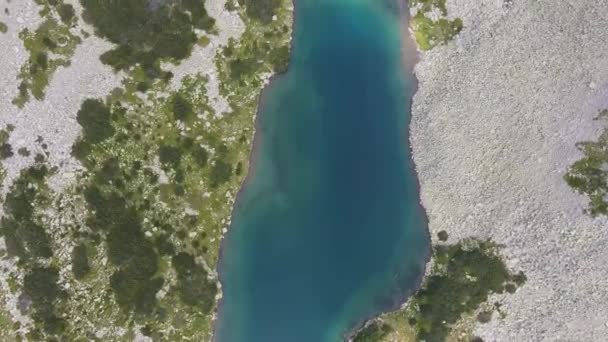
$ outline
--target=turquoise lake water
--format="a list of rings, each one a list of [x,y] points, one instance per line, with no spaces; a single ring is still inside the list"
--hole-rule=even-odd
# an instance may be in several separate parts
[[[224,242],[219,270],[224,292],[216,328],[216,341],[223,342],[337,342],[368,318],[395,307],[419,281],[430,248],[425,216],[419,204],[417,182],[410,157],[408,134],[409,111],[414,82],[403,64],[399,10],[393,0],[297,0],[293,50],[289,72],[273,82],[265,92],[261,104],[253,165],[248,179],[237,200],[231,228]]]

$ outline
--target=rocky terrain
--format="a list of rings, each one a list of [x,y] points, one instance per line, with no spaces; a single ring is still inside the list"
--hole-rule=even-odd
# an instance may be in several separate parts
[[[462,19],[463,29],[452,42],[423,53],[415,69],[420,84],[414,99],[410,131],[415,163],[420,178],[422,202],[429,217],[432,236],[443,230],[449,233],[448,243],[471,237],[483,239],[489,238],[499,245],[508,265],[526,273],[527,283],[510,296],[492,296],[501,302],[505,315],[475,326],[474,333],[485,341],[601,341],[608,339],[608,292],[604,284],[608,274],[608,221],[604,216],[592,217],[585,212],[588,200],[571,189],[563,179],[568,167],[583,156],[575,144],[582,141],[595,140],[605,127],[605,122],[596,119],[599,112],[608,106],[608,3],[593,1],[543,1],[530,0],[496,1],[447,0],[448,16]]]

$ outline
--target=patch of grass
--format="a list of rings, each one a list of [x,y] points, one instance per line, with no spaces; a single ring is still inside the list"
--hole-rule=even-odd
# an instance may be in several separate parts
[[[426,17],[423,12],[418,12],[411,20],[411,25],[415,33],[415,38],[418,45],[422,50],[429,50],[439,45],[447,44],[450,41],[463,29],[463,23],[461,19],[457,18],[453,20],[444,19],[442,18],[434,21]]]
[[[565,182],[578,193],[585,195],[589,198],[589,203],[586,211],[590,216],[608,215],[608,129],[602,133],[597,141],[593,142],[583,142],[576,144],[583,154],[583,158],[571,165],[564,176]]]
[[[27,62],[22,66],[18,77],[21,81],[18,88],[19,93],[12,103],[22,108],[31,96],[38,100],[44,100],[45,90],[48,85],[53,74],[60,66],[67,67],[77,45],[81,43],[81,38],[73,34],[70,30],[72,19],[67,19],[68,23],[59,22],[50,15],[34,32],[24,29],[19,35],[28,51],[30,56]]]
[[[368,325],[360,331],[358,333],[353,340],[353,342],[379,342],[384,340],[394,329],[388,324],[382,322],[376,321]]]

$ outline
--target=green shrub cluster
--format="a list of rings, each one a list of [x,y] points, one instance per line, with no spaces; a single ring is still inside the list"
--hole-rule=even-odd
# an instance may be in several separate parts
[[[577,145],[583,154],[583,158],[571,165],[564,177],[567,184],[579,193],[586,195],[589,199],[588,209],[585,211],[592,216],[604,215],[608,215],[608,167],[608,130],[605,130],[596,142],[582,142]]]
[[[182,252],[172,257],[172,264],[178,276],[177,290],[183,303],[189,306],[197,306],[202,312],[206,313],[210,312],[213,307],[217,290],[216,283],[208,279],[208,275],[205,269],[196,263],[192,255]]]
[[[86,159],[91,152],[93,145],[103,142],[115,134],[115,130],[112,124],[111,119],[112,115],[109,107],[103,102],[97,99],[86,99],[82,104],[80,109],[77,114],[77,121],[82,128],[82,135],[75,143],[72,147],[72,155],[82,163],[86,165]]]
[[[89,273],[90,269],[86,246],[84,243],[80,243],[80,244],[74,247],[72,251],[72,271],[75,279],[79,280],[85,277]]]
[[[94,26],[98,35],[118,45],[115,49],[109,51],[102,55],[102,61],[117,70],[127,69],[139,63],[144,69],[148,78],[154,78],[163,77],[158,65],[159,60],[169,58],[176,60],[180,60],[188,56],[197,39],[194,29],[212,30],[214,26],[214,20],[208,16],[204,6],[204,0],[160,1],[151,3],[147,0],[117,1],[91,0],[80,0],[84,9],[83,18]]]
[[[102,101],[95,99],[86,99],[82,104],[80,109],[77,114],[77,121],[82,128],[84,140],[92,144],[101,142],[107,139],[113,135],[116,132],[111,124],[111,114],[110,110]]]
[[[192,105],[188,100],[184,98],[181,94],[178,93],[173,96],[171,103],[171,109],[175,119],[184,122],[188,122],[194,118],[194,114],[193,110]]]
[[[50,258],[52,254],[50,239],[42,226],[36,222],[34,212],[36,203],[40,201],[43,196],[37,189],[43,188],[49,171],[45,165],[35,165],[22,171],[20,175],[11,187],[7,195],[3,206],[4,210],[4,215],[1,220],[0,228],[0,232],[4,237],[8,253],[11,255],[19,257],[21,262],[26,262],[33,258]]]
[[[233,169],[232,165],[227,161],[228,157],[228,151],[226,146],[221,145],[218,152],[218,156],[211,170],[210,177],[211,187],[215,188],[216,187],[229,181],[233,174]]]
[[[36,217],[36,206],[47,201],[46,188],[46,179],[49,174],[48,168],[44,164],[38,163],[22,171],[10,188],[3,205],[4,215],[0,221],[0,235],[4,237],[8,254],[19,258],[18,265],[25,270],[22,287],[23,295],[30,300],[31,317],[35,322],[40,324],[45,332],[49,335],[56,335],[61,333],[65,327],[65,321],[62,317],[57,307],[57,300],[66,296],[65,292],[60,289],[58,283],[58,271],[55,267],[41,266],[41,259],[47,260],[53,256],[51,245],[51,239]],[[39,335],[42,333],[35,328],[33,335]]]
[[[246,14],[251,18],[260,21],[264,23],[270,23],[277,11],[281,5],[281,0],[238,0],[240,6],[245,6],[246,10]]]
[[[57,300],[67,297],[67,294],[58,286],[59,274],[58,270],[54,267],[46,267],[38,266],[31,269],[25,274],[23,282],[23,292],[31,301],[31,307],[33,311],[32,317],[35,321],[43,323],[43,327],[46,333],[53,335],[59,335],[65,330],[66,324],[65,319],[56,311],[56,304]]]
[[[489,295],[515,292],[517,288],[525,283],[526,278],[523,272],[513,273],[508,270],[498,253],[497,247],[489,240],[484,241],[467,239],[452,245],[441,244],[434,246],[431,271],[416,294],[412,296],[406,308],[386,315],[383,319],[379,319],[360,331],[354,339],[354,342],[375,342],[386,341],[393,331],[406,331],[409,339],[417,341],[436,342],[444,342],[449,339],[454,324],[461,320],[463,316],[472,314],[488,301]],[[493,309],[486,308],[477,315],[478,322],[485,323],[492,319],[494,309],[502,316],[504,313],[500,311],[500,303],[496,302]],[[482,341],[477,337],[467,337],[466,341]],[[458,341],[464,341],[463,337],[459,336]]]
[[[497,253],[495,245],[489,241],[466,240],[453,245],[439,245],[434,247],[432,271],[425,281],[422,287],[412,299],[409,308],[410,323],[414,326],[418,339],[430,342],[444,341],[450,330],[450,326],[458,321],[463,315],[472,313],[488,300],[488,296],[493,293],[504,293],[510,287],[514,289],[524,283],[526,279],[523,273],[513,274],[507,269],[505,263]]]
[[[411,23],[412,27],[415,33],[415,38],[418,45],[422,50],[429,50],[439,45],[446,44],[454,38],[463,29],[463,21],[459,18],[452,20],[442,18],[434,21],[426,17],[423,12],[419,12],[412,18]]]
[[[95,185],[91,185],[85,192],[85,198],[92,213],[88,220],[89,226],[100,231],[105,235],[108,252],[108,259],[119,269],[112,274],[110,281],[110,285],[114,293],[116,301],[125,311],[139,314],[148,315],[153,312],[156,302],[156,293],[162,287],[163,279],[156,276],[158,268],[158,255],[153,245],[145,236],[142,230],[140,213],[134,208],[128,205],[127,200],[116,192],[105,192]],[[98,180],[104,176],[97,176]]]

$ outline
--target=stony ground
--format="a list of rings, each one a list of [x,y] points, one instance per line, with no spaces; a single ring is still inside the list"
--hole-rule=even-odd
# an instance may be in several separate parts
[[[420,83],[414,99],[411,129],[411,141],[421,184],[422,202],[427,211],[433,238],[441,230],[447,230],[451,242],[470,237],[489,238],[504,246],[502,253],[510,266],[524,271],[529,281],[514,294],[501,298],[506,317],[478,325],[474,333],[487,341],[605,341],[608,337],[608,292],[604,283],[608,275],[608,219],[592,218],[583,212],[588,200],[573,192],[563,180],[567,167],[582,156],[575,143],[596,138],[606,125],[595,119],[600,109],[608,108],[608,3],[589,0],[568,1],[530,0],[498,1],[447,0],[448,13],[463,20],[464,28],[453,42],[424,53],[415,70]]]

